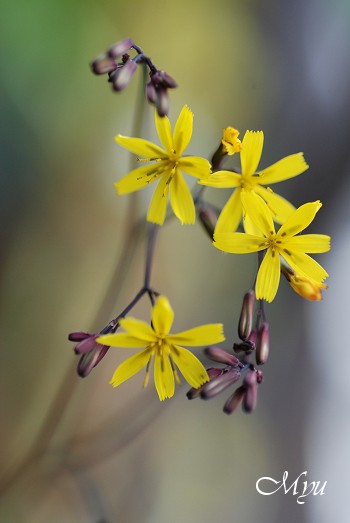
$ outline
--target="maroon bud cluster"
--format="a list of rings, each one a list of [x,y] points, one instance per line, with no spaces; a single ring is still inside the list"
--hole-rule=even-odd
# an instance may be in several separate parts
[[[148,67],[150,79],[146,86],[146,96],[148,101],[156,107],[158,114],[162,117],[168,114],[169,108],[169,104],[168,89],[177,87],[177,84],[173,78],[164,71],[156,68],[149,57],[145,55],[141,48],[134,43],[129,37],[115,44],[105,52],[99,55],[91,64],[92,71],[97,75],[108,74],[108,81],[112,84],[113,90],[117,92],[121,91],[127,87],[133,77],[138,65],[143,64]],[[132,50],[138,53],[133,58],[126,52]]]
[[[92,334],[84,332],[74,332],[69,334],[68,338],[70,341],[77,342],[77,345],[73,348],[76,354],[81,356],[77,368],[77,372],[80,377],[87,377],[93,369],[101,361],[108,351],[110,347],[108,346],[102,345],[96,342],[96,338],[101,334],[99,333]]]

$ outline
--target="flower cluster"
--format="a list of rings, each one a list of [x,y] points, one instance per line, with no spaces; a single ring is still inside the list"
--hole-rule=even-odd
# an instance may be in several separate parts
[[[116,388],[145,367],[144,387],[148,383],[152,361],[155,387],[161,401],[174,395],[176,383],[180,384],[179,371],[192,388],[187,394],[189,399],[198,398],[209,399],[242,381],[226,401],[223,411],[230,415],[241,404],[244,412],[252,412],[256,406],[259,385],[263,382],[263,374],[259,367],[268,361],[270,350],[270,327],[265,314],[265,302],[272,302],[277,295],[281,273],[294,291],[305,299],[319,301],[326,286],[323,281],[328,277],[327,271],[309,254],[326,253],[330,248],[330,237],[323,234],[303,233],[315,218],[322,205],[320,201],[307,202],[295,209],[293,204],[271,189],[271,185],[300,175],[308,169],[303,153],[299,152],[281,159],[266,168],[259,168],[263,149],[264,135],[262,131],[246,131],[241,142],[239,131],[232,126],[224,129],[219,145],[210,162],[205,157],[185,155],[191,139],[193,127],[193,112],[185,105],[182,109],[173,129],[167,115],[169,107],[168,90],[176,87],[176,82],[165,71],[156,69],[149,57],[129,38],[116,44],[92,62],[92,71],[97,74],[107,74],[114,90],[121,91],[128,85],[140,63],[149,69],[149,79],[145,85],[146,99],[155,106],[155,125],[160,145],[143,138],[119,134],[114,138],[118,144],[136,156],[141,165],[127,174],[114,184],[117,194],[122,195],[141,190],[156,182],[156,186],[147,213],[147,220],[152,223],[147,250],[144,285],[125,309],[98,333],[74,332],[68,338],[77,343],[75,351],[80,357],[78,372],[82,377],[87,376],[112,347],[142,349],[119,365],[109,382]],[[150,286],[150,270],[157,228],[166,222],[168,201],[174,214],[182,224],[194,224],[197,215],[217,250],[235,254],[257,253],[258,266],[253,285],[245,294],[238,324],[239,343],[233,342],[233,353],[213,345],[224,341],[223,326],[219,323],[210,324],[171,334],[174,313],[168,299]],[[133,307],[146,294],[152,303],[151,324],[128,316]],[[234,190],[221,211],[203,198],[210,188]],[[201,362],[185,347],[206,346],[206,356],[222,366],[205,369]],[[240,158],[240,169],[223,169],[226,158],[235,155]],[[191,191],[187,184],[185,174],[197,181]],[[133,57],[129,56],[131,51],[137,54]]]

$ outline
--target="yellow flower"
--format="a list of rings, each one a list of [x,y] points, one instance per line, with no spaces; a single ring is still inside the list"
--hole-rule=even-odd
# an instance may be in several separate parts
[[[227,127],[229,128],[224,129],[223,134],[222,143],[224,147],[225,152],[230,156],[242,150],[242,144],[240,140],[239,138],[238,140],[239,132],[239,131],[231,127]]]
[[[322,300],[322,290],[328,289],[327,285],[316,281],[310,278],[301,275],[294,272],[288,268],[282,265],[281,270],[283,274],[286,278],[293,290],[298,294],[304,298],[313,301],[318,301]]]
[[[165,219],[168,196],[170,191],[170,202],[175,215],[184,224],[193,224],[195,220],[195,208],[191,193],[185,181],[181,171],[198,178],[204,178],[210,175],[210,163],[204,158],[188,156],[183,156],[183,152],[187,147],[192,136],[193,114],[188,107],[184,106],[177,120],[173,135],[168,117],[160,117],[155,110],[155,122],[158,135],[164,149],[145,139],[126,137],[119,134],[115,138],[118,144],[140,157],[139,161],[152,162],[134,170],[114,185],[118,194],[125,194],[139,190],[159,179],[158,185],[154,193],[147,215],[147,220],[162,225]]]
[[[144,350],[124,361],[116,370],[110,382],[115,388],[146,366],[146,374],[144,386],[148,383],[149,367],[154,356],[154,378],[156,390],[161,401],[174,395],[175,379],[179,384],[176,367],[180,370],[186,381],[194,388],[198,388],[209,380],[208,374],[202,364],[191,352],[179,345],[196,346],[209,345],[224,341],[223,328],[222,324],[208,324],[175,334],[169,334],[173,321],[174,313],[166,296],[159,296],[152,310],[152,327],[145,322],[132,318],[126,318],[119,321],[120,325],[126,332],[101,336],[95,341],[112,346],[128,348],[138,348],[146,346]]]
[[[263,187],[296,176],[307,170],[308,166],[303,157],[303,153],[298,153],[285,157],[272,165],[260,171],[256,171],[262,154],[264,135],[262,131],[247,131],[242,141],[241,162],[241,168],[242,174],[235,173],[230,171],[218,171],[212,174],[206,179],[200,180],[199,183],[203,185],[220,188],[236,188],[220,214],[216,227],[216,232],[234,232],[237,228],[242,217],[241,191],[251,191],[261,196],[268,205],[275,221],[282,224],[296,208],[283,197],[276,194],[269,188]],[[245,231],[255,234],[256,230],[248,214],[244,218]]]
[[[307,203],[295,210],[276,233],[271,214],[267,205],[261,198],[252,192],[243,191],[241,196],[244,209],[249,210],[253,223],[260,232],[260,235],[253,235],[245,233],[224,233],[220,232],[214,234],[214,246],[226,252],[241,254],[267,250],[258,272],[255,290],[257,299],[264,299],[269,302],[273,300],[277,292],[280,278],[281,263],[279,254],[283,257],[296,274],[306,278],[310,278],[320,284],[329,274],[312,258],[305,253],[320,253],[330,251],[330,237],[326,235],[314,234],[297,235],[311,223],[322,204],[318,201]]]

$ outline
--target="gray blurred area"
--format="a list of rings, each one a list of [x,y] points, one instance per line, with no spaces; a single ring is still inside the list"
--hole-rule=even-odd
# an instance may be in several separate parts
[[[337,515],[337,521],[347,521],[347,499],[350,423],[348,419],[349,389],[346,368],[347,339],[339,335],[346,324],[349,246],[350,67],[350,5],[348,1],[186,1],[109,2],[20,0],[4,5],[0,19],[0,50],[3,67],[0,86],[1,130],[0,152],[1,206],[1,314],[0,417],[2,440],[0,523],[181,523],[249,523],[258,520],[264,523],[325,523]],[[324,204],[310,230],[333,236],[333,250],[318,259],[331,275],[322,303],[304,302],[282,282],[276,300],[266,309],[272,333],[270,359],[266,364],[256,412],[249,416],[237,411],[231,418],[221,412],[227,394],[207,402],[186,400],[184,383],[173,399],[160,404],[151,385],[144,392],[140,374],[115,390],[108,383],[115,368],[128,355],[127,350],[112,350],[86,380],[75,374],[77,360],[67,339],[68,332],[102,327],[129,302],[142,284],[146,239],[131,234],[127,197],[116,197],[112,183],[128,172],[128,155],[112,139],[118,133],[130,135],[141,75],[120,95],[111,92],[105,78],[91,75],[88,62],[116,41],[130,36],[180,84],[171,94],[170,120],[174,122],[181,107],[187,103],[196,116],[189,154],[210,156],[216,148],[225,126],[265,131],[262,168],[292,153],[303,151],[311,169],[300,176],[275,187],[296,205],[320,199]],[[184,227],[174,221],[160,230],[152,274],[152,285],[168,296],[176,312],[174,332],[209,322],[224,322],[227,349],[237,337],[236,331],[242,296],[251,283],[256,261],[249,256],[224,255],[212,248],[200,225]],[[291,493],[260,496],[254,485],[261,476],[281,479],[285,470],[293,481],[305,470],[310,481],[328,481],[324,496],[309,496],[302,506]],[[152,111],[147,108],[143,136],[155,140]],[[207,198],[222,206],[231,192],[207,190]],[[144,216],[151,192],[135,200],[135,216]],[[145,299],[132,314],[148,320],[149,303]],[[109,312],[102,325],[98,311],[107,293]]]

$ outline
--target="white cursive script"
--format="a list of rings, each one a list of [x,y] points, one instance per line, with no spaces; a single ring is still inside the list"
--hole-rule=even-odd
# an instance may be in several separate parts
[[[324,495],[324,492],[327,482],[326,480],[320,488],[320,481],[315,482],[313,481],[309,483],[306,480],[307,471],[302,472],[292,484],[287,488],[288,471],[284,471],[282,482],[269,477],[263,477],[257,480],[256,487],[257,492],[262,495],[270,495],[274,494],[283,487],[285,495],[291,490],[293,495],[297,495],[297,504],[303,504],[306,502],[302,499],[312,493],[314,495]],[[300,481],[301,487],[300,485],[301,490],[298,490],[299,486],[299,481],[302,476],[305,476],[305,481]]]

